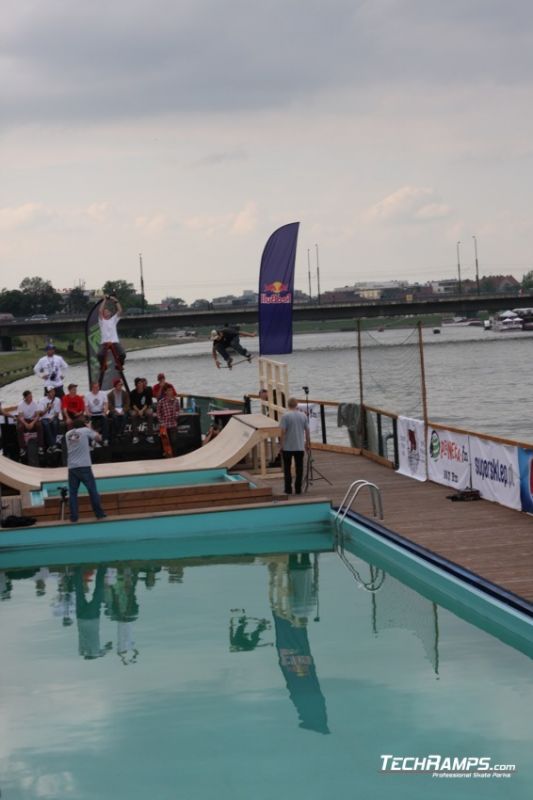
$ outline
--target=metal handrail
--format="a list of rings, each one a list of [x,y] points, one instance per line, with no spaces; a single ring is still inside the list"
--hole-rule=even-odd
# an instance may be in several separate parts
[[[363,487],[368,486],[372,498],[373,512],[374,516],[383,519],[383,506],[381,492],[378,486],[364,479],[359,479],[350,484],[338,508],[334,518],[335,523],[339,528],[356,499],[359,493]]]

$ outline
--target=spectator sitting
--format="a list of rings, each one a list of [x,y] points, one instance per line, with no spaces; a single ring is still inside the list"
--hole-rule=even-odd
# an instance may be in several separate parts
[[[69,430],[73,427],[75,420],[84,420],[85,408],[84,398],[77,394],[77,384],[72,383],[68,385],[68,391],[66,395],[64,395],[61,401],[62,407],[67,429]]]
[[[130,394],[131,413],[134,433],[133,444],[139,441],[138,436],[139,428],[143,421],[146,421],[147,433],[146,441],[150,443],[154,443],[153,434],[153,400],[151,387],[148,387],[146,379],[142,378],[135,378],[135,388]]]
[[[21,457],[26,456],[26,435],[32,433],[36,433],[38,442],[38,451],[40,455],[43,453],[43,434],[39,411],[37,405],[33,400],[32,392],[26,389],[23,393],[23,399],[19,404],[17,408],[17,431]]]
[[[208,443],[218,436],[222,429],[222,425],[220,421],[215,419],[211,425],[209,430],[202,442],[202,446]]]
[[[38,401],[38,408],[43,431],[44,440],[49,450],[53,450],[60,449],[57,444],[59,433],[59,423],[61,412],[61,400],[56,395],[55,387],[49,384],[46,388],[46,395]]]
[[[85,412],[90,421],[92,428],[102,435],[104,445],[108,445],[109,435],[108,404],[108,396],[106,392],[101,389],[98,381],[93,381],[91,385],[91,391],[85,395]]]
[[[167,386],[171,387],[173,396],[177,398],[177,393],[174,387],[171,383],[167,382],[164,373],[159,373],[157,377],[157,382],[153,387],[153,397],[157,402],[163,395],[163,389]]]
[[[123,437],[125,426],[129,411],[130,405],[130,401],[128,393],[124,389],[122,379],[117,377],[113,382],[113,389],[108,393],[107,398],[110,416],[112,424],[112,433],[113,437]]]
[[[180,411],[180,404],[178,398],[174,396],[174,389],[170,383],[163,386],[163,396],[159,399],[157,407],[157,414],[160,427],[164,428],[168,434],[174,455],[176,454],[177,434],[177,417]]]

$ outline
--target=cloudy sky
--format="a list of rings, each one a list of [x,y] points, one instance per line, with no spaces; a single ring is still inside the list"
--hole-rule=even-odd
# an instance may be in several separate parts
[[[287,222],[301,220],[296,283],[306,291],[308,248],[313,270],[318,242],[322,290],[359,280],[452,277],[456,274],[456,244],[459,239],[464,278],[474,276],[473,234],[477,236],[481,274],[510,272],[519,277],[533,267],[532,162],[533,3],[520,0],[252,0],[3,0],[0,22],[0,286],[15,287],[26,275],[42,275],[62,289],[82,280],[92,289],[115,277],[138,283],[138,253],[143,252],[147,295],[154,302],[167,294],[192,299],[256,288],[261,251],[272,230]]]

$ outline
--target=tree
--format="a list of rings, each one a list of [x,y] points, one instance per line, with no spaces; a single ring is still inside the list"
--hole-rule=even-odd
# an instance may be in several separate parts
[[[25,296],[19,289],[9,290],[4,288],[0,293],[0,312],[5,313],[12,313],[15,317],[24,316]]]
[[[65,305],[68,312],[73,314],[82,313],[88,310],[89,304],[87,297],[84,291],[81,287],[77,286],[70,291],[67,297]]]
[[[523,289],[529,291],[533,290],[533,270],[524,274],[522,280],[521,284]]]
[[[163,299],[161,305],[165,308],[170,311],[176,311],[182,309],[186,307],[186,302],[181,298],[168,297]]]
[[[22,314],[37,313],[52,314],[58,311],[62,305],[62,298],[60,293],[55,290],[50,281],[44,280],[37,276],[33,277],[27,277],[22,280],[19,287],[24,297]]]
[[[210,304],[209,300],[200,298],[200,299],[195,300],[191,305],[191,309],[200,310],[206,310],[210,308]]]
[[[135,289],[133,284],[124,280],[109,280],[104,284],[103,289],[104,294],[108,295],[112,295],[116,297],[124,308],[131,307],[136,307],[141,305],[141,299],[137,297]]]

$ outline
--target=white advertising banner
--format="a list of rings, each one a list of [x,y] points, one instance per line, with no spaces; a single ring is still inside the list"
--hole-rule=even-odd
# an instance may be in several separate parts
[[[399,461],[397,472],[420,481],[427,481],[425,436],[424,423],[422,420],[399,416],[397,420],[398,449]]]
[[[483,498],[511,508],[521,510],[520,483],[520,478],[517,447],[500,444],[472,436],[470,436],[470,450],[472,462],[472,488],[477,489]]]
[[[470,464],[469,437],[465,434],[461,434],[451,431],[433,428],[429,426],[428,431],[427,453],[428,471],[428,478],[437,483],[446,485],[458,490],[462,490],[470,486]]]

